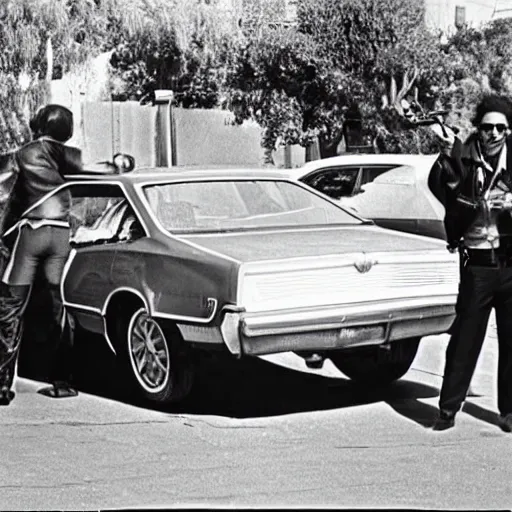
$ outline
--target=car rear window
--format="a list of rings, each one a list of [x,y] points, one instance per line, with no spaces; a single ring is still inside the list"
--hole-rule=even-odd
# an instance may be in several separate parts
[[[197,181],[148,185],[144,187],[144,192],[152,212],[164,228],[172,232],[217,232],[248,229],[313,226],[323,226],[345,224],[359,224],[363,221],[359,218],[309,190],[293,182],[273,180],[216,180],[214,181]]]

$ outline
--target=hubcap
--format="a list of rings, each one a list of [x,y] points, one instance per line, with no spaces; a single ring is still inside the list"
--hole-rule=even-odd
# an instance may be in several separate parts
[[[169,379],[170,373],[170,361],[169,352],[164,333],[156,321],[149,317],[146,311],[140,310],[132,317],[128,331],[128,349],[132,367],[135,375],[142,387],[147,391],[151,393],[156,393],[164,389]]]

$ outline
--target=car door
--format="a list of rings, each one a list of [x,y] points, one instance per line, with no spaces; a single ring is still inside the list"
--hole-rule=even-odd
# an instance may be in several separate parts
[[[394,168],[398,167],[398,164],[394,165],[390,164],[380,165],[382,164],[376,164],[372,165],[363,165],[361,169],[361,178],[360,187],[364,186],[365,184],[373,182],[376,178]]]
[[[123,190],[119,183],[102,181],[98,183],[75,183],[68,185],[72,196],[71,217],[71,240],[72,251],[63,278],[63,295],[66,306],[90,322],[99,315],[113,286],[112,271],[118,245],[123,242],[120,238],[121,225],[126,213],[126,209],[131,207]],[[94,326],[90,325],[90,330],[98,330]]]
[[[110,270],[113,263],[118,236],[113,232],[107,232],[106,225],[112,223],[113,219],[109,215],[121,210],[122,203],[125,199],[124,192],[118,183],[103,183],[77,182],[67,184],[48,195],[46,199],[63,190],[69,190],[71,194],[71,205],[70,218],[72,250],[65,266],[61,283],[61,291],[66,308],[81,325],[93,332],[102,332],[103,322],[101,315],[101,307],[110,290]],[[26,319],[22,345],[24,349],[20,357],[19,375],[38,380],[48,379],[53,343],[51,326],[48,320],[51,316],[51,300],[48,294],[48,290],[42,276],[38,274],[26,311]],[[80,230],[84,233],[96,233],[96,237],[78,239],[77,234]]]
[[[378,225],[395,230],[419,234],[419,222],[429,210],[430,206],[425,197],[417,192],[415,169],[411,166],[396,166],[384,171],[371,169],[373,173],[380,173],[362,186],[360,193],[353,198],[353,207],[361,216],[372,219]]]

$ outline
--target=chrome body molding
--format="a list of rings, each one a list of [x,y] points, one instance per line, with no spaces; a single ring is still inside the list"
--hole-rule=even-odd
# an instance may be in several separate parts
[[[166,313],[154,310],[152,303],[146,298],[142,292],[130,287],[120,287],[110,292],[103,305],[102,308],[93,307],[82,304],[75,303],[63,300],[64,305],[71,308],[90,312],[105,317],[110,302],[117,293],[124,292],[129,292],[141,299],[144,304],[146,311],[154,318],[160,318],[181,321],[188,321],[198,323],[210,323],[215,316],[217,312],[218,300],[213,298],[208,297],[209,304],[211,304],[211,311],[208,317],[200,317],[179,315],[170,313]]]
[[[160,182],[156,181],[143,182],[135,186],[134,187],[139,200],[144,206],[147,214],[153,222],[153,224],[161,234],[175,241],[189,246],[195,249],[235,263],[239,261],[216,251],[210,250],[201,245],[193,243],[184,239],[183,237],[173,234],[165,228],[154,213],[143,191],[143,188],[148,185],[155,185],[169,183],[169,179]]]
[[[40,205],[53,196],[59,193],[64,189],[70,188],[77,185],[88,185],[92,182],[86,178],[90,178],[90,176],[84,175],[80,176],[75,174],[72,181],[67,181],[45,195],[41,198],[22,214],[22,216]],[[147,224],[140,214],[127,191],[126,185],[122,182],[114,179],[112,180],[102,180],[97,182],[106,185],[112,185],[119,186],[134,212],[143,229],[147,235],[149,232]],[[17,228],[18,222],[10,227],[1,237],[6,237]]]
[[[153,314],[152,307],[151,303],[147,299],[141,292],[134,288],[130,287],[123,286],[115,289],[111,291],[106,298],[103,305],[101,309],[101,315],[105,316],[109,305],[111,300],[117,293],[124,292],[128,292],[135,295],[141,299],[144,304],[146,311],[151,315]]]
[[[120,287],[110,292],[105,301],[101,309],[81,304],[73,303],[63,300],[64,306],[70,309],[74,310],[75,314],[81,311],[101,318],[102,334],[112,352],[116,354],[115,345],[108,335],[107,322],[107,311],[111,300],[117,293],[124,292],[128,292],[139,298],[143,303],[145,309],[152,318],[172,320],[178,322],[192,322],[192,324],[184,324],[176,323],[185,341],[190,342],[217,344],[222,344],[223,340],[219,326],[214,326],[210,327],[202,325],[211,322],[217,313],[217,307],[218,303],[217,299],[208,297],[208,302],[211,307],[211,311],[209,316],[205,318],[179,315],[174,315],[170,313],[165,313],[154,310],[152,302],[141,292],[134,288],[128,287]],[[64,298],[63,286],[61,292]],[[72,261],[73,254],[68,263]]]
[[[216,299],[209,297],[207,299],[210,312],[209,317],[200,317],[180,315],[170,313],[166,313],[157,311],[153,311],[151,315],[154,318],[159,318],[172,320],[181,322],[186,321],[204,324],[210,323],[216,315],[218,302]]]

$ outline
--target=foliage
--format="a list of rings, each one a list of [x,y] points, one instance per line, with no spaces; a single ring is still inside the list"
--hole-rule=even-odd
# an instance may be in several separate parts
[[[444,73],[447,63],[437,38],[426,30],[423,21],[423,4],[418,0],[345,0],[338,2],[327,0],[299,0],[298,5],[298,25],[296,30],[264,27],[252,31],[240,45],[236,62],[228,75],[229,105],[235,112],[238,122],[252,117],[265,128],[264,146],[272,150],[278,141],[306,145],[316,138],[320,141],[320,150],[323,157],[335,154],[348,114],[362,117],[362,135],[378,138],[379,148],[386,150],[386,141],[397,151],[397,141],[411,139],[402,147],[416,151],[431,151],[430,135],[423,129],[413,136],[410,127],[404,126],[393,117],[393,112],[402,113],[402,100],[407,98],[419,102],[427,109],[433,109],[439,100],[439,91],[448,85],[449,77]],[[404,134],[392,135],[405,130]]]
[[[119,78],[124,86],[117,92],[129,97],[138,99],[156,89],[173,89],[176,104],[185,107],[209,108],[218,105],[223,73],[223,57],[228,53],[229,42],[227,26],[221,19],[220,12],[195,0],[163,1],[151,3],[146,0],[140,0],[143,5],[139,19],[145,20],[137,30],[119,35],[115,45],[111,61],[114,78]]]
[[[473,115],[475,106],[485,93],[495,93],[508,95],[512,94],[512,19],[498,19],[479,27],[465,26],[458,30],[446,43],[443,48],[449,63],[450,84],[439,91],[440,102],[450,111],[448,118],[450,123],[459,127],[461,131],[460,135],[463,139],[472,131],[471,119]]]
[[[481,27],[463,27],[451,38],[446,46],[446,50],[452,58],[457,60],[458,66],[456,66],[457,78],[462,79],[470,77],[475,78],[494,91],[500,93],[512,93],[508,83],[512,74],[512,19],[497,19]]]
[[[336,68],[349,77],[351,81],[362,85],[362,89],[347,87],[348,102],[357,104],[363,120],[363,131],[377,137],[381,150],[398,150],[396,140],[408,139],[406,134],[410,133],[411,142],[403,145],[407,150],[430,151],[429,136],[420,135],[424,130],[413,136],[409,125],[400,122],[395,113],[403,114],[402,101],[418,102],[427,110],[435,108],[439,98],[438,90],[448,85],[449,78],[444,71],[449,64],[440,50],[438,39],[426,29],[424,22],[424,4],[418,0],[347,0],[340,2],[332,2],[328,0],[304,0],[299,4],[299,29],[310,35],[317,43],[323,56]],[[390,148],[384,142],[389,138]]]
[[[0,152],[15,148],[28,139],[27,120],[37,107],[48,98],[48,85],[44,83],[68,71],[76,64],[84,61],[93,56],[100,41],[104,36],[106,25],[105,8],[111,4],[106,0],[99,1],[87,0],[3,0],[0,6],[0,44],[2,51],[0,58],[0,139]]]
[[[290,30],[278,28],[264,30],[240,44],[235,60],[227,75],[226,85],[229,92],[226,105],[234,112],[236,121],[240,122],[250,118],[256,120],[265,130],[263,146],[273,149],[279,137],[283,143],[300,143],[304,145],[312,141],[314,137],[329,129],[329,124],[325,122],[330,112],[337,112],[343,105],[344,101],[337,86],[339,80],[326,69],[318,68],[322,64],[316,60],[314,48],[307,37]]]

